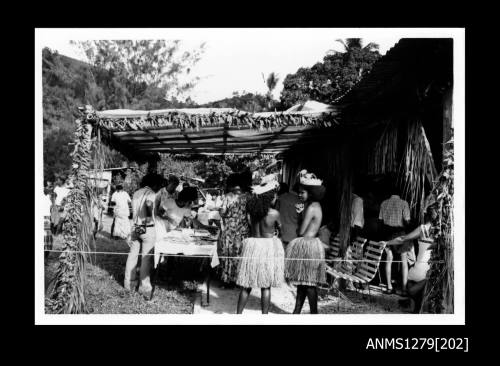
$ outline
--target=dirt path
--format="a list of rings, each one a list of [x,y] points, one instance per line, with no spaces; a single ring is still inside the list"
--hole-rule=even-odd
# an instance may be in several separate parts
[[[360,314],[365,313],[371,314],[378,313],[405,313],[398,304],[399,297],[395,295],[384,295],[379,288],[372,286],[370,290],[371,296],[367,292],[344,291],[341,297],[333,291],[319,290],[318,308],[319,314],[352,313]],[[210,292],[210,303],[207,305],[207,291],[206,284],[200,284],[198,288],[199,294],[196,298],[193,313],[198,314],[235,314],[240,289],[223,289],[219,281],[212,281]],[[294,310],[296,291],[294,286],[285,285],[280,288],[272,288],[270,314],[291,314]],[[243,314],[261,314],[260,289],[253,289]],[[307,299],[302,310],[302,314],[310,314]]]
[[[194,314],[235,314],[240,288],[230,289],[223,289],[219,281],[212,281],[210,291],[210,303],[207,305],[207,289],[205,284],[199,285],[200,296],[197,297],[194,307]],[[270,313],[275,314],[288,314],[292,312],[295,304],[295,290],[285,285],[282,288],[271,288],[271,302]],[[260,289],[253,289],[251,293],[243,314],[261,314],[261,293]]]

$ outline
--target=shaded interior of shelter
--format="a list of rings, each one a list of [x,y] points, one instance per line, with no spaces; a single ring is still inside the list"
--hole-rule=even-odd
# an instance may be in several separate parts
[[[437,172],[441,171],[443,155],[443,144],[451,138],[451,99],[453,84],[453,45],[451,39],[403,39],[376,64],[371,73],[342,98],[338,102],[341,107],[341,125],[331,129],[331,133],[324,129],[312,132],[316,137],[315,143],[302,142],[301,138],[282,155],[286,167],[283,179],[292,186],[300,169],[306,169],[325,179],[327,191],[323,206],[326,220],[339,224],[339,210],[343,185],[348,184],[365,194],[370,190],[379,202],[389,194],[387,190],[398,171],[381,174],[370,174],[369,159],[370,153],[386,128],[392,124],[397,131],[397,161],[402,160],[408,137],[407,128],[418,121],[422,124],[430,147]],[[427,194],[431,188],[431,182],[426,182]]]

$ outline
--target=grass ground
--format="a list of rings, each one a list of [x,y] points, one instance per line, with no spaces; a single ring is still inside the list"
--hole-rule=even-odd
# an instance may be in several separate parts
[[[127,255],[96,254],[91,256],[91,260],[86,269],[85,297],[89,312],[96,314],[192,314],[194,299],[197,286],[195,281],[199,281],[199,274],[190,270],[193,275],[186,277],[183,264],[175,263],[178,270],[179,276],[160,270],[157,279],[152,300],[147,301],[136,292],[131,294],[123,288],[124,271]],[[110,223],[105,221],[105,230],[97,235],[96,252],[115,252],[128,253],[128,246],[124,240],[111,240],[107,227]],[[46,288],[56,272],[59,253],[51,252],[45,270]],[[61,250],[61,235],[54,239],[54,250]]]

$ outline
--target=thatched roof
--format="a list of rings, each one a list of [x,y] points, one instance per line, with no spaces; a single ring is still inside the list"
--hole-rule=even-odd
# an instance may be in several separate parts
[[[123,152],[133,154],[168,153],[195,154],[212,154],[279,153],[298,143],[312,142],[318,137],[312,132],[320,128],[326,130],[320,135],[327,137],[340,124],[336,119],[337,111],[334,107],[327,111],[304,111],[251,113],[228,108],[169,109],[146,111],[123,110],[93,111],[91,106],[80,109],[88,121],[96,125],[104,142]]]

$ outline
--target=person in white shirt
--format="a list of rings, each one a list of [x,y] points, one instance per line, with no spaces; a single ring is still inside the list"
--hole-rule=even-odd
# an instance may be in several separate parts
[[[163,235],[172,230],[178,227],[185,218],[192,219],[191,207],[192,207],[194,201],[197,200],[197,195],[196,188],[192,187],[187,187],[180,192],[177,199],[170,198],[162,201],[160,206],[158,208],[158,216],[161,220],[157,228],[157,235]]]
[[[92,198],[92,214],[94,222],[94,227],[93,234],[94,240],[96,240],[97,232],[102,229],[100,227],[102,223],[102,213],[104,208],[104,204],[101,196],[97,197]]]
[[[176,199],[178,194],[176,190],[179,185],[179,180],[176,176],[172,175],[170,175],[167,179],[163,179],[163,182],[162,187],[156,195],[156,199],[155,203],[157,208],[159,206],[162,200],[164,201],[167,199],[172,198]]]
[[[66,213],[64,209],[64,206],[66,202],[66,199],[70,192],[69,183],[67,179],[64,184],[61,178],[58,178],[56,182],[56,186],[54,189],[54,194],[56,195],[55,200],[55,205],[58,213],[54,216],[55,222],[54,221],[55,229],[55,233],[58,234],[62,232],[62,226]]]
[[[128,238],[131,231],[131,227],[129,219],[130,212],[129,205],[132,201],[128,193],[124,191],[122,185],[118,184],[116,187],[116,191],[113,194],[111,198],[110,203],[114,208],[114,218],[113,225],[111,233],[112,237],[118,237],[124,239]]]
[[[364,218],[363,199],[355,193],[353,191],[351,198],[351,240],[355,239],[360,233],[364,226]]]
[[[169,230],[168,223],[161,216],[165,210],[161,207],[165,207],[168,203],[166,202],[173,200],[175,201],[178,197],[177,187],[179,186],[179,180],[175,175],[170,175],[167,179],[163,179],[163,186],[156,195],[155,204],[155,212],[157,213],[156,228],[157,238],[164,236]]]
[[[363,199],[356,194],[357,190],[355,186],[351,195],[351,221],[350,240],[351,244],[352,244],[361,233],[364,226],[364,216]],[[351,290],[355,289],[352,281],[346,279],[346,287]],[[353,251],[355,247],[352,245],[350,245],[348,250]],[[363,253],[355,253],[360,257],[361,257]],[[351,267],[355,269],[356,262],[355,265]]]
[[[71,190],[68,188],[68,184],[67,180],[65,184],[63,184],[62,178],[58,178],[56,182],[56,187],[54,188],[54,192],[56,195],[55,201],[55,205],[60,206],[62,205],[62,201],[67,197],[70,191]]]
[[[391,197],[383,201],[380,207],[379,218],[382,222],[383,236],[384,240],[391,240],[405,234],[405,230],[410,221],[410,212],[408,203],[399,197],[397,186],[394,184],[391,188]],[[402,281],[403,295],[405,295],[408,271],[408,260],[414,260],[414,254],[412,242],[407,242],[406,244],[394,249],[401,255],[402,273]],[[386,257],[386,264],[385,269],[387,284],[386,293],[391,294],[395,292],[392,285],[392,278],[391,274],[393,257],[393,251],[390,246],[385,247]]]

